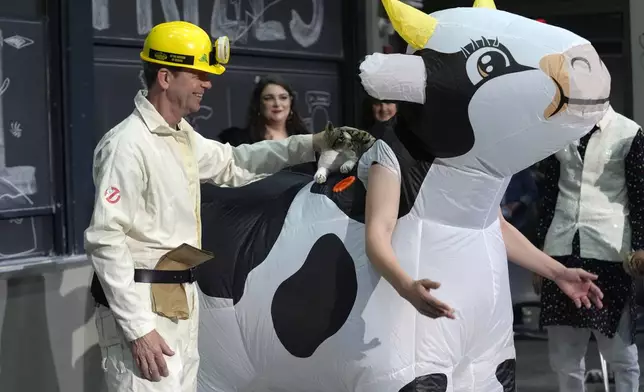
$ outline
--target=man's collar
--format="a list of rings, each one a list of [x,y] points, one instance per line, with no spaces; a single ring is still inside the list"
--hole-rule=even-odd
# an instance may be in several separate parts
[[[615,113],[611,105],[609,107],[606,113],[602,119],[597,123],[598,130],[602,131],[607,129],[605,128],[607,128],[614,117]]]
[[[176,131],[169,126],[169,125],[147,98],[147,90],[140,90],[135,97],[135,106],[140,116],[148,128],[151,133],[162,134],[169,135]],[[188,122],[182,118],[178,125],[179,130],[184,131],[189,131],[191,128]]]

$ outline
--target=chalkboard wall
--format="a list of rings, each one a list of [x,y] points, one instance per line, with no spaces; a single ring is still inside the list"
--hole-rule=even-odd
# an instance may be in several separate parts
[[[51,249],[51,220],[45,217],[30,217],[29,211],[53,209],[52,202],[49,107],[48,94],[48,63],[46,55],[48,43],[45,37],[45,26],[42,22],[13,19],[0,19],[0,212],[5,218],[0,223],[0,260],[30,254],[48,253]],[[27,17],[32,16],[34,11],[25,6],[13,14]]]
[[[93,0],[93,24],[96,38],[107,40],[126,40],[141,41],[153,25],[161,21],[183,19],[201,26],[214,37],[226,35],[231,39],[234,48],[240,48],[269,53],[298,53],[306,55],[322,55],[343,58],[341,0],[218,0],[210,1],[188,0],[165,0],[161,1],[145,0]]]

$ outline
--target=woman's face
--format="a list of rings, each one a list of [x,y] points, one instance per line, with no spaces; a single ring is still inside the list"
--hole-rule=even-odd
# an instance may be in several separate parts
[[[281,86],[273,84],[269,84],[264,88],[260,97],[261,103],[261,113],[269,124],[284,124],[291,112],[291,97],[287,91]]]
[[[397,110],[396,104],[394,103],[379,102],[372,105],[373,114],[375,119],[379,122],[384,122],[390,119],[396,114]]]

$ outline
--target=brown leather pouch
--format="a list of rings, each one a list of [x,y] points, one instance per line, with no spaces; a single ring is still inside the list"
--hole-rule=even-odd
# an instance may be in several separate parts
[[[151,283],[151,292],[152,310],[160,316],[172,319],[179,319],[184,320],[190,317],[190,311],[192,303],[189,303],[186,293],[184,283]],[[213,258],[213,254],[209,252],[196,248],[184,243],[178,247],[170,251],[161,257],[155,268],[156,270],[177,271],[186,270],[193,267],[196,267],[204,262]]]

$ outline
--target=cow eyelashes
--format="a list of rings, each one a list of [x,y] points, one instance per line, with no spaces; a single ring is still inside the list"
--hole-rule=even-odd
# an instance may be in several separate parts
[[[508,68],[510,68],[512,63],[508,55],[498,48],[491,46],[484,46],[477,48],[467,56],[466,65],[466,70],[468,77],[474,86],[485,80],[507,73]]]

